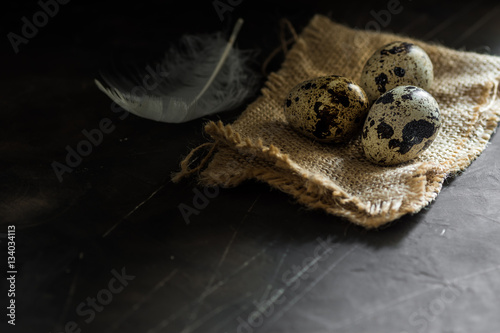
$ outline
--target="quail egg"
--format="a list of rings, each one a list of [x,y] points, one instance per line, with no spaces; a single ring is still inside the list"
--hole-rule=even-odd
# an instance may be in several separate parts
[[[430,146],[436,137],[441,124],[439,107],[437,102],[429,93],[422,89],[414,86],[399,86],[387,92],[375,101],[371,108],[363,125],[362,138],[363,149],[368,160],[380,165],[394,165],[414,159]]]
[[[379,49],[369,58],[364,67],[361,76],[360,85],[365,91],[371,103],[384,93],[395,87],[405,85],[411,85],[420,87],[425,90],[429,90],[433,81],[433,64],[426,52],[417,45],[410,43],[397,41],[386,45]]]
[[[310,138],[323,142],[343,142],[349,140],[356,132],[361,130],[362,125],[368,111],[368,100],[364,90],[352,80],[341,76],[331,75],[333,76],[320,77],[302,82],[293,88],[285,100],[284,111],[286,119],[291,127]]]

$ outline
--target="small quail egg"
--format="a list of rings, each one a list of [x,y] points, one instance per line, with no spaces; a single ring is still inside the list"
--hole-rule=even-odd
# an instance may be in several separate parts
[[[371,108],[363,125],[362,138],[362,144],[366,157],[374,163],[382,165],[393,165],[408,161],[416,157],[429,147],[436,137],[441,124],[439,107],[437,102],[429,93],[422,89],[414,86],[399,86],[387,92],[377,99]]]
[[[285,116],[290,126],[301,133],[313,139],[324,142],[341,142],[349,140],[361,127],[368,110],[368,100],[366,94],[354,81],[341,76],[331,75],[333,76],[320,77],[302,82],[293,88],[285,100],[284,110]]]
[[[429,90],[433,81],[433,65],[428,55],[423,49],[416,45],[409,43],[397,41],[386,45],[379,49],[369,58],[364,67],[361,76],[360,85],[365,91],[371,103],[387,91],[398,86],[407,85],[412,85],[420,87],[425,90]]]

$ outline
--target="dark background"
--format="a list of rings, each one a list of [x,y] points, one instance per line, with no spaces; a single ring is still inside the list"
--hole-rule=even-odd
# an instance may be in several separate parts
[[[60,332],[73,320],[82,332],[491,332],[500,329],[500,246],[500,139],[495,135],[485,152],[462,174],[446,183],[436,202],[414,216],[405,216],[382,230],[367,231],[321,211],[306,210],[287,195],[252,180],[234,189],[222,189],[187,225],[178,208],[180,204],[192,205],[195,189],[204,191],[192,178],[175,185],[168,180],[188,151],[207,140],[201,130],[207,120],[233,121],[244,108],[182,124],[158,123],[131,115],[122,120],[110,108],[111,102],[92,82],[101,70],[129,63],[143,64],[160,60],[165,49],[183,34],[222,31],[228,36],[238,16],[246,20],[237,42],[239,48],[257,50],[252,66],[258,72],[265,58],[280,44],[279,19],[288,18],[299,33],[316,12],[328,15],[335,21],[363,29],[374,17],[371,12],[385,10],[389,1],[274,1],[258,2],[246,0],[235,6],[221,21],[211,1],[71,2],[59,6],[59,12],[15,54],[6,36],[10,31],[20,35],[23,15],[30,19],[41,7],[34,1],[4,3],[1,16],[2,35],[0,61],[0,228],[2,277],[5,272],[7,225],[16,225],[16,328],[6,325],[6,280],[2,278],[0,323],[3,332]],[[402,12],[392,17],[384,29],[459,49],[500,55],[500,6],[494,2],[478,1],[460,4],[454,1],[428,2],[401,0]],[[52,161],[64,162],[67,146],[74,147],[84,138],[81,130],[97,128],[103,118],[111,119],[116,128],[70,173],[65,173],[60,183],[51,166]],[[136,277],[89,321],[75,312],[78,306],[108,287],[114,270]],[[330,241],[329,250],[311,267],[318,241]],[[277,70],[284,55],[280,54],[270,63],[269,70]],[[255,303],[268,304],[257,316]],[[274,294],[280,296],[275,302],[269,301]]]

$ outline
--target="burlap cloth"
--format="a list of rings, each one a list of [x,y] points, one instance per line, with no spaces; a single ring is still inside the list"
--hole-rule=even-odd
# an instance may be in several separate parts
[[[311,208],[319,208],[367,228],[378,227],[409,213],[416,213],[437,197],[445,178],[465,169],[485,148],[500,119],[500,99],[495,99],[500,77],[500,57],[458,51],[391,34],[354,30],[330,21],[327,17],[316,15],[300,35],[278,72],[270,74],[260,97],[251,104],[233,124],[225,125],[220,122],[209,122],[204,129],[213,139],[212,149],[215,153],[204,170],[199,173],[199,180],[203,185],[235,186],[248,179],[257,179],[293,196],[299,202]],[[386,167],[374,165],[365,159],[358,135],[347,144],[327,144],[316,142],[298,134],[287,125],[283,111],[283,102],[290,89],[303,80],[331,74],[343,75],[359,82],[361,71],[366,61],[376,49],[397,39],[417,44],[427,52],[433,62],[435,79],[430,92],[441,106],[442,126],[436,140],[419,158],[401,165]],[[193,150],[181,164],[182,170],[174,178],[175,182],[189,173]]]

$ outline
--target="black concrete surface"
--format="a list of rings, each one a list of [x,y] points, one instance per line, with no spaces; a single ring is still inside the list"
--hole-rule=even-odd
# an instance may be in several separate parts
[[[257,71],[268,54],[279,45],[279,19],[288,17],[299,33],[315,13],[322,13],[339,22],[362,29],[370,22],[377,22],[373,14],[385,10],[391,1],[324,1],[264,2],[219,0],[231,8],[220,18],[211,1],[72,2],[59,5],[59,10],[14,52],[7,33],[22,34],[23,16],[30,20],[42,9],[37,1],[4,3],[1,16],[2,36],[0,59],[0,173],[1,310],[1,332],[198,332],[277,333],[310,332],[498,332],[500,328],[500,138],[496,134],[482,155],[463,173],[447,181],[436,201],[418,214],[401,218],[382,230],[367,231],[321,211],[306,210],[287,195],[251,180],[236,188],[219,190],[187,225],[178,208],[180,204],[191,205],[197,191],[204,191],[192,178],[173,185],[169,180],[171,173],[177,171],[181,157],[206,140],[201,129],[206,120],[233,121],[244,108],[179,125],[158,123],[111,110],[111,101],[92,83],[100,70],[128,64],[159,60],[166,47],[185,33],[222,31],[228,35],[237,17],[246,19],[237,46],[257,50],[254,66]],[[467,3],[400,0],[401,11],[385,20],[383,29],[465,50],[500,55],[500,7],[496,2],[476,1]],[[55,161],[64,163],[68,147],[74,149],[85,137],[83,131],[97,129],[104,119],[108,119],[102,141],[59,181],[51,165]],[[15,225],[15,297],[8,296],[7,238],[8,226]],[[16,299],[15,326],[7,324],[8,300]],[[270,64],[270,70],[279,69],[281,54]]]

